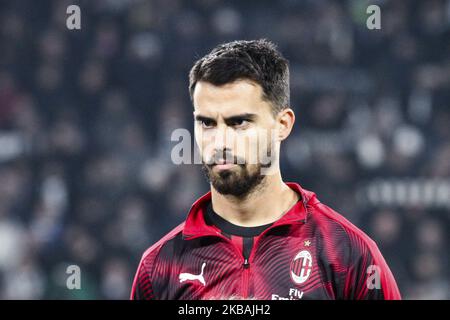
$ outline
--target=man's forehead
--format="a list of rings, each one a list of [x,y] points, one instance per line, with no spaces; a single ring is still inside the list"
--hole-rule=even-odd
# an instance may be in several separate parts
[[[193,97],[194,103],[194,114],[201,114],[207,116],[216,117],[220,115],[226,117],[232,116],[236,114],[249,113],[261,113],[265,109],[263,105],[268,105],[266,108],[271,106],[267,102],[263,100],[263,95],[261,86],[253,81],[247,80],[239,80],[220,86],[216,86],[210,83],[204,82],[197,82]]]

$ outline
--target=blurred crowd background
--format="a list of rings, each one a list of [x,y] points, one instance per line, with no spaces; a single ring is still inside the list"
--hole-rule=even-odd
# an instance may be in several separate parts
[[[237,1],[207,0],[181,0],[11,1],[1,0],[0,5],[0,299],[127,299],[139,260],[146,248],[183,221],[193,201],[209,189],[199,165],[173,165],[170,156],[174,144],[170,135],[175,128],[193,128],[192,107],[188,93],[188,73],[193,63],[219,43],[239,39],[267,38],[275,42],[291,64],[291,102],[298,116],[295,131],[282,147],[282,171],[286,181],[296,181],[361,228],[376,241],[394,274],[405,299],[450,299],[449,235],[450,201],[450,0],[406,1],[325,0]],[[66,7],[77,3],[81,9],[81,30],[67,30]],[[381,30],[369,30],[366,26],[368,4],[378,4],[381,9]],[[66,269],[70,264],[81,267],[81,290],[68,290]]]

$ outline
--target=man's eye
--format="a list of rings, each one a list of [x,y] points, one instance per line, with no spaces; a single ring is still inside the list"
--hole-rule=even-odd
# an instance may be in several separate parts
[[[208,120],[199,120],[200,124],[201,124],[202,128],[212,128],[214,125],[214,121]]]
[[[249,123],[249,121],[245,119],[236,119],[231,122],[231,126],[238,128],[246,127]]]

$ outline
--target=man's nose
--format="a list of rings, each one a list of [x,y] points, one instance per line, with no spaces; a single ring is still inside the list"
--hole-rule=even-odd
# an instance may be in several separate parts
[[[231,129],[227,126],[226,125],[222,126],[218,126],[216,130],[216,132],[214,144],[215,149],[218,150],[232,149],[233,145],[233,133]]]

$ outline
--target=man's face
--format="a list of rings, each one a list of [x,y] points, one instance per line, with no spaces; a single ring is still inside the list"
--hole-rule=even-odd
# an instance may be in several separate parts
[[[261,86],[252,81],[244,80],[239,80],[219,87],[206,82],[197,82],[193,97],[194,103],[195,133],[196,141],[202,158],[203,168],[210,182],[219,193],[233,195],[239,197],[245,196],[265,179],[262,169],[270,166],[275,159],[271,158],[277,155],[277,149],[272,149],[275,143],[272,135],[276,126],[270,103],[262,99],[263,95]]]

